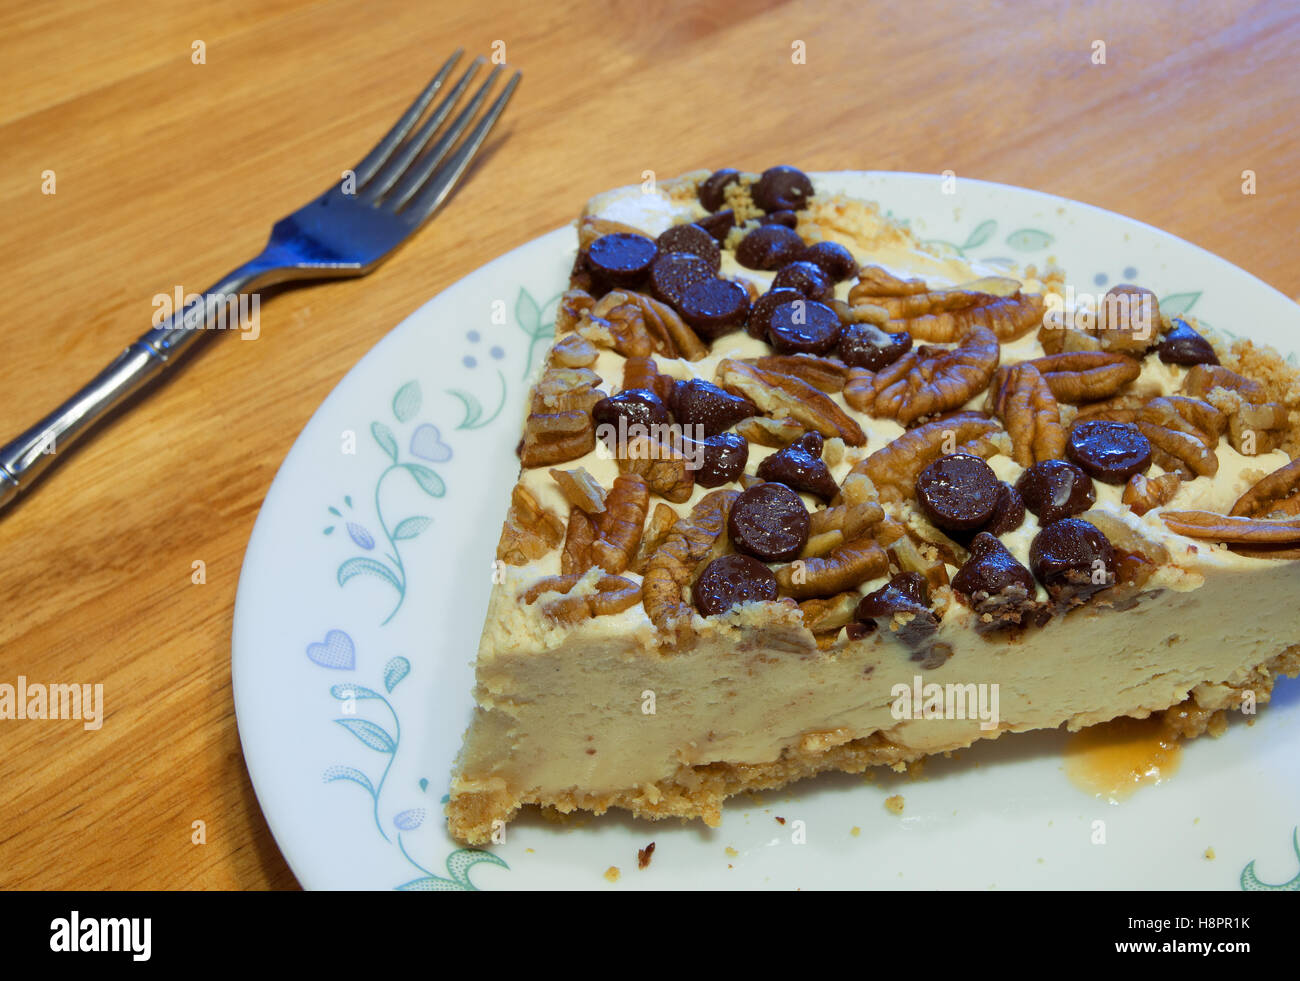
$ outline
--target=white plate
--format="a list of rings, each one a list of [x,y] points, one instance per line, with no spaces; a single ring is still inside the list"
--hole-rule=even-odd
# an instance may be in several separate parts
[[[1283,682],[1253,727],[1234,723],[1225,737],[1188,743],[1175,776],[1116,805],[1090,796],[1066,780],[1058,731],[1013,735],[930,765],[921,779],[832,775],[727,806],[722,827],[633,820],[620,813],[558,825],[531,814],[510,825],[508,841],[490,851],[465,851],[446,835],[441,811],[450,767],[471,713],[472,663],[490,590],[490,564],[517,464],[513,453],[530,364],[544,352],[575,246],[570,227],[527,243],[456,283],[395,328],[342,379],[296,440],[267,495],[247,550],[234,612],[232,669],[239,730],[253,784],[275,838],[300,882],[307,888],[689,888],[693,887],[1240,888],[1261,881],[1299,888],[1300,684]],[[942,240],[985,262],[1040,263],[1055,256],[1079,291],[1135,280],[1155,290],[1166,313],[1190,312],[1222,331],[1252,336],[1291,352],[1300,328],[1300,307],[1255,278],[1197,247],[1130,219],[1045,194],[966,179],[948,196],[936,176],[839,172],[815,176],[818,188],[874,199],[927,240]],[[636,851],[652,840],[658,843],[649,869],[636,870]],[[906,798],[901,818],[882,805],[895,792]],[[602,876],[611,865],[624,871],[615,887]]]

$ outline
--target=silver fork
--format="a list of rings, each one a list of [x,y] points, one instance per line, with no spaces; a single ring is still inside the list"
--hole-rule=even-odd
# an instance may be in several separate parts
[[[486,59],[476,58],[423,123],[416,127],[464,53],[457,49],[393,127],[351,172],[319,197],[275,224],[265,248],[256,258],[230,272],[198,298],[144,334],[77,393],[15,439],[0,448],[0,510],[11,503],[99,421],[154,379],[216,326],[224,327],[231,308],[248,309],[244,298],[262,288],[283,283],[368,275],[435,212],[459,181],[516,88],[522,74],[516,70],[467,135],[460,139],[481,109],[504,66],[498,65],[448,126],[444,124]]]

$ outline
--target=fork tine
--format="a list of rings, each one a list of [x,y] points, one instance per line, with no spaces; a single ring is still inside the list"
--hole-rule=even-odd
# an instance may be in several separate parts
[[[358,188],[370,179],[419,119],[464,53],[464,48],[458,48],[451,56],[393,127],[354,169]]]
[[[371,203],[386,194],[404,173],[412,162],[420,153],[459,101],[463,93],[486,60],[483,56],[477,56],[462,76],[441,101],[430,116],[410,138],[383,165],[370,184],[360,191],[358,199],[364,202]]]
[[[401,178],[385,202],[385,207],[395,211],[403,207],[436,169],[477,114],[487,97],[503,66],[496,65],[475,95],[446,130],[422,157],[418,159]]]
[[[459,180],[506,106],[521,78],[521,73],[516,71],[507,83],[498,97],[444,167],[440,168],[419,191],[401,215],[416,224],[422,223],[439,207]]]

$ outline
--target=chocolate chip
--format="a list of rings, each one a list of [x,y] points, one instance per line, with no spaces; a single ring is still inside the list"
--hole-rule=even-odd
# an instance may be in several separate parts
[[[794,211],[782,210],[763,215],[758,218],[760,225],[780,225],[790,229],[795,229],[798,223],[798,219],[797,215]]]
[[[1152,461],[1152,447],[1146,436],[1133,424],[1103,420],[1089,420],[1076,425],[1071,429],[1065,453],[1088,474],[1098,480],[1112,484],[1124,484],[1135,474],[1148,470]]]
[[[954,453],[942,457],[927,466],[916,478],[915,487],[918,500],[933,523],[942,529],[967,530],[984,525],[994,514],[1000,490],[1000,482],[988,464],[980,457],[964,453]]]
[[[763,480],[781,483],[795,490],[810,493],[828,502],[839,493],[839,488],[826,464],[822,460],[823,438],[818,432],[808,432],[786,447],[770,455],[759,464],[756,473]]]
[[[733,168],[724,168],[714,172],[699,185],[698,196],[701,205],[710,212],[716,212],[725,201],[725,190],[728,185],[738,182],[740,176],[739,171]]]
[[[797,291],[806,298],[823,302],[834,296],[834,285],[822,270],[811,262],[797,261],[788,264],[779,269],[771,282],[771,289],[791,288]]]
[[[1173,318],[1171,329],[1160,342],[1157,348],[1157,356],[1162,363],[1189,366],[1200,364],[1218,365],[1220,362],[1213,348],[1205,338],[1180,318]]]
[[[784,354],[805,353],[817,355],[825,354],[836,346],[842,326],[834,310],[818,301],[799,299],[778,305],[771,313],[768,323],[768,340],[777,351]]]
[[[1023,522],[1026,511],[1022,497],[1016,489],[1005,482],[1000,482],[1000,487],[993,515],[987,524],[983,526],[983,531],[995,536],[1006,534],[1019,528]]]
[[[765,293],[751,306],[745,327],[747,333],[756,339],[767,340],[771,314],[781,304],[803,299],[801,294],[791,289],[779,289]]]
[[[856,607],[855,616],[858,621],[873,622],[882,630],[912,648],[920,647],[932,638],[938,628],[938,619],[930,609],[928,587],[923,575],[913,572],[894,575],[886,585],[866,594]],[[897,630],[890,630],[890,625],[896,615],[900,617],[900,624]]]
[[[809,246],[798,256],[799,260],[816,264],[835,284],[858,274],[858,264],[849,250],[841,244],[827,240]]]
[[[778,585],[775,575],[763,562],[744,554],[729,554],[718,557],[707,565],[692,587],[692,601],[697,610],[705,617],[725,613],[735,605],[744,603],[775,600],[778,595]]]
[[[592,407],[592,417],[597,426],[612,426],[616,432],[622,427],[623,435],[634,425],[648,428],[653,425],[667,426],[671,421],[668,411],[656,394],[646,389],[628,389],[600,400]],[[620,428],[620,418],[624,424]]]
[[[695,255],[709,263],[715,273],[720,269],[721,255],[719,247],[712,235],[698,224],[687,223],[671,226],[658,236],[657,245],[660,254],[682,252]]]
[[[807,542],[810,529],[810,519],[805,505],[794,491],[780,483],[765,482],[745,490],[733,504],[728,521],[728,529],[732,543],[739,550],[766,561],[785,561],[795,558]]]
[[[1040,524],[1046,525],[1087,510],[1095,503],[1096,498],[1091,478],[1076,465],[1060,459],[1050,459],[1034,464],[1022,473],[1015,485],[1026,507],[1038,517]]]
[[[804,247],[803,241],[794,230],[781,225],[761,225],[746,234],[735,249],[736,260],[744,267],[756,270],[776,270],[794,260]]]
[[[629,233],[611,233],[595,239],[588,248],[586,255],[586,264],[591,273],[600,281],[614,287],[634,287],[641,282],[655,257],[656,251],[655,243],[645,236]]]
[[[801,209],[814,192],[813,184],[806,174],[794,167],[782,165],[766,169],[751,190],[751,194],[756,205],[764,211],[771,212],[785,210],[796,211]]]
[[[681,298],[679,308],[682,318],[706,340],[712,340],[742,326],[747,316],[750,305],[749,295],[745,288],[734,282],[715,278],[697,282],[686,289]]]
[[[720,243],[724,242],[730,232],[735,226],[734,212],[730,209],[725,209],[703,218],[697,220],[696,224],[703,229],[713,238]]]
[[[732,394],[701,378],[675,383],[669,406],[676,420],[684,426],[701,427],[702,434],[706,437],[717,435],[744,419],[757,414],[757,406],[747,398]]]
[[[1035,537],[1030,546],[1030,564],[1034,574],[1043,584],[1054,601],[1075,603],[1115,582],[1116,561],[1114,549],[1103,533],[1089,522],[1075,518],[1064,518],[1044,527]]]
[[[952,579],[952,589],[959,594],[979,613],[995,612],[1005,607],[1022,607],[1035,596],[1036,590],[1034,577],[993,534],[982,532],[975,536],[970,545],[971,556]],[[1010,620],[1019,622],[1018,612]]]
[[[904,330],[897,333],[887,332],[871,323],[855,323],[844,327],[838,342],[838,355],[843,362],[852,367],[859,367],[874,371],[878,371],[895,362],[912,348],[912,340],[910,334]]]
[[[677,252],[658,255],[651,263],[649,277],[651,288],[657,297],[675,308],[679,307],[683,295],[688,288],[698,282],[715,279],[715,270],[707,261],[690,253]]]
[[[737,480],[744,471],[748,458],[749,445],[745,438],[735,433],[724,432],[708,438],[697,445],[701,451],[700,464],[694,475],[695,483],[706,488],[715,488]]]

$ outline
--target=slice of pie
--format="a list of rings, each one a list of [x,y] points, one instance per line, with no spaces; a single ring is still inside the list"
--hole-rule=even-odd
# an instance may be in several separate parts
[[[820,193],[798,169],[777,166],[759,175],[726,170],[606,193],[589,202],[578,224],[578,254],[518,447],[522,467],[498,546],[499,570],[478,654],[475,713],[456,764],[447,812],[451,834],[468,843],[490,842],[522,806],[720,821],[725,798],[828,771],[907,763],[1007,733],[1158,714],[1178,736],[1222,731],[1227,710],[1267,701],[1275,675],[1300,673],[1300,473],[1297,377],[1275,353],[1242,340],[1228,345],[1189,318],[1163,316],[1151,292],[1129,284],[1067,307],[1062,272],[1029,268],[1012,277],[927,248],[873,204]]]

